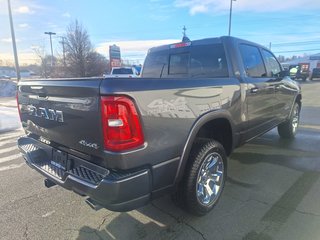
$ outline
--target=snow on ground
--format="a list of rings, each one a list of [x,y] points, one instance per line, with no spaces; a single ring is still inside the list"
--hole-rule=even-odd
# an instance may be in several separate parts
[[[17,106],[17,102],[15,98],[1,98],[0,96],[0,107],[9,107],[16,108]]]
[[[17,108],[17,104],[15,99],[17,83],[15,81],[9,80],[0,80],[0,133],[3,132],[15,129],[21,128],[21,125],[19,116]]]
[[[16,107],[8,107],[0,105],[0,133],[3,132],[19,128],[21,128],[21,125],[19,116],[18,111]],[[12,100],[11,103],[12,105]]]
[[[16,82],[15,82],[11,80],[0,80],[0,97],[10,97],[15,96],[16,92],[16,86],[17,86]]]

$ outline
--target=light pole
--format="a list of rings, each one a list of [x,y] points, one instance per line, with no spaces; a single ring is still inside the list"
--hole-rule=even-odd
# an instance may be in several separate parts
[[[16,44],[14,28],[13,23],[12,16],[11,5],[10,0],[8,0],[8,7],[10,23],[11,33],[13,49],[15,62],[16,73],[17,75],[17,80],[19,81],[21,77],[20,74],[20,69],[19,64],[17,51]]]
[[[53,55],[52,40],[52,35],[56,35],[56,33],[52,32],[46,32],[43,34],[48,34],[50,37],[51,53],[51,68],[53,65]]]
[[[232,13],[232,9],[233,1],[237,1],[235,0],[230,0],[230,7],[229,22],[229,30],[228,34],[230,37],[231,33],[231,27]]]

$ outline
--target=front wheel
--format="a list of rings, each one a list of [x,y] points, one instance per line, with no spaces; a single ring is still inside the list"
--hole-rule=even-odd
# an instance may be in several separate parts
[[[294,138],[297,132],[299,124],[300,116],[300,108],[298,104],[299,103],[295,103],[291,114],[289,119],[285,122],[279,125],[278,128],[278,132],[280,136],[280,137],[290,139]]]
[[[219,199],[224,188],[227,171],[227,157],[224,148],[219,142],[212,140],[201,140],[196,142],[189,157],[185,175],[182,184],[180,191],[181,192],[183,204],[188,211],[196,215],[204,215],[210,211],[215,206]]]

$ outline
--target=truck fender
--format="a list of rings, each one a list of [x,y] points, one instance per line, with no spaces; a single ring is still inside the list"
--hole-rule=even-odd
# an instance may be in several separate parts
[[[189,133],[185,144],[183,150],[179,163],[176,175],[174,182],[174,184],[178,183],[182,178],[191,149],[198,133],[202,126],[211,121],[217,119],[225,119],[229,121],[231,128],[232,133],[233,143],[232,149],[234,149],[236,140],[235,142],[234,140],[236,139],[234,128],[234,124],[232,120],[231,116],[229,112],[225,110],[216,110],[218,111],[213,111],[205,114],[201,116],[196,120],[191,129]]]
[[[302,104],[301,99],[302,101],[302,97],[301,93],[300,93],[296,95],[293,102],[292,103],[289,115],[288,115],[287,119],[289,119],[291,115],[294,108],[295,103],[298,103],[300,107],[300,112],[301,110]]]

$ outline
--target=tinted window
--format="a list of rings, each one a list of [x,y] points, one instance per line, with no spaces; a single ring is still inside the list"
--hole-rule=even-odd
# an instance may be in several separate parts
[[[167,66],[168,58],[168,52],[166,51],[162,51],[160,52],[153,52],[148,54],[145,61],[143,68],[143,77],[150,77],[148,78],[156,77],[160,77],[165,70],[164,71],[166,64]]]
[[[208,45],[189,46],[184,48],[170,49],[170,56],[168,51],[159,51],[148,54],[145,63],[143,73],[143,77],[157,77],[167,74],[172,77],[228,77],[228,67],[224,49],[222,44],[212,44]]]
[[[113,69],[113,72],[111,73],[116,74],[133,74],[133,73],[132,69],[128,68],[120,68],[118,69]]]
[[[224,49],[222,44],[211,44],[213,45],[197,46],[192,47],[191,52],[190,67],[190,71],[191,77],[201,76],[206,77],[228,77],[228,70],[225,53]]]
[[[253,46],[242,44],[244,45],[240,45],[240,50],[243,62],[247,75],[247,76],[252,77],[266,77],[266,73],[263,61],[260,52],[258,48]]]
[[[180,74],[186,74],[188,73],[189,63],[189,53],[182,53],[178,54],[174,54],[170,55],[169,66],[169,75]]]
[[[268,51],[264,50],[262,50],[263,55],[265,62],[267,71],[267,75],[270,77],[276,76],[281,72],[281,68],[278,62],[274,56],[273,55],[273,54]]]

